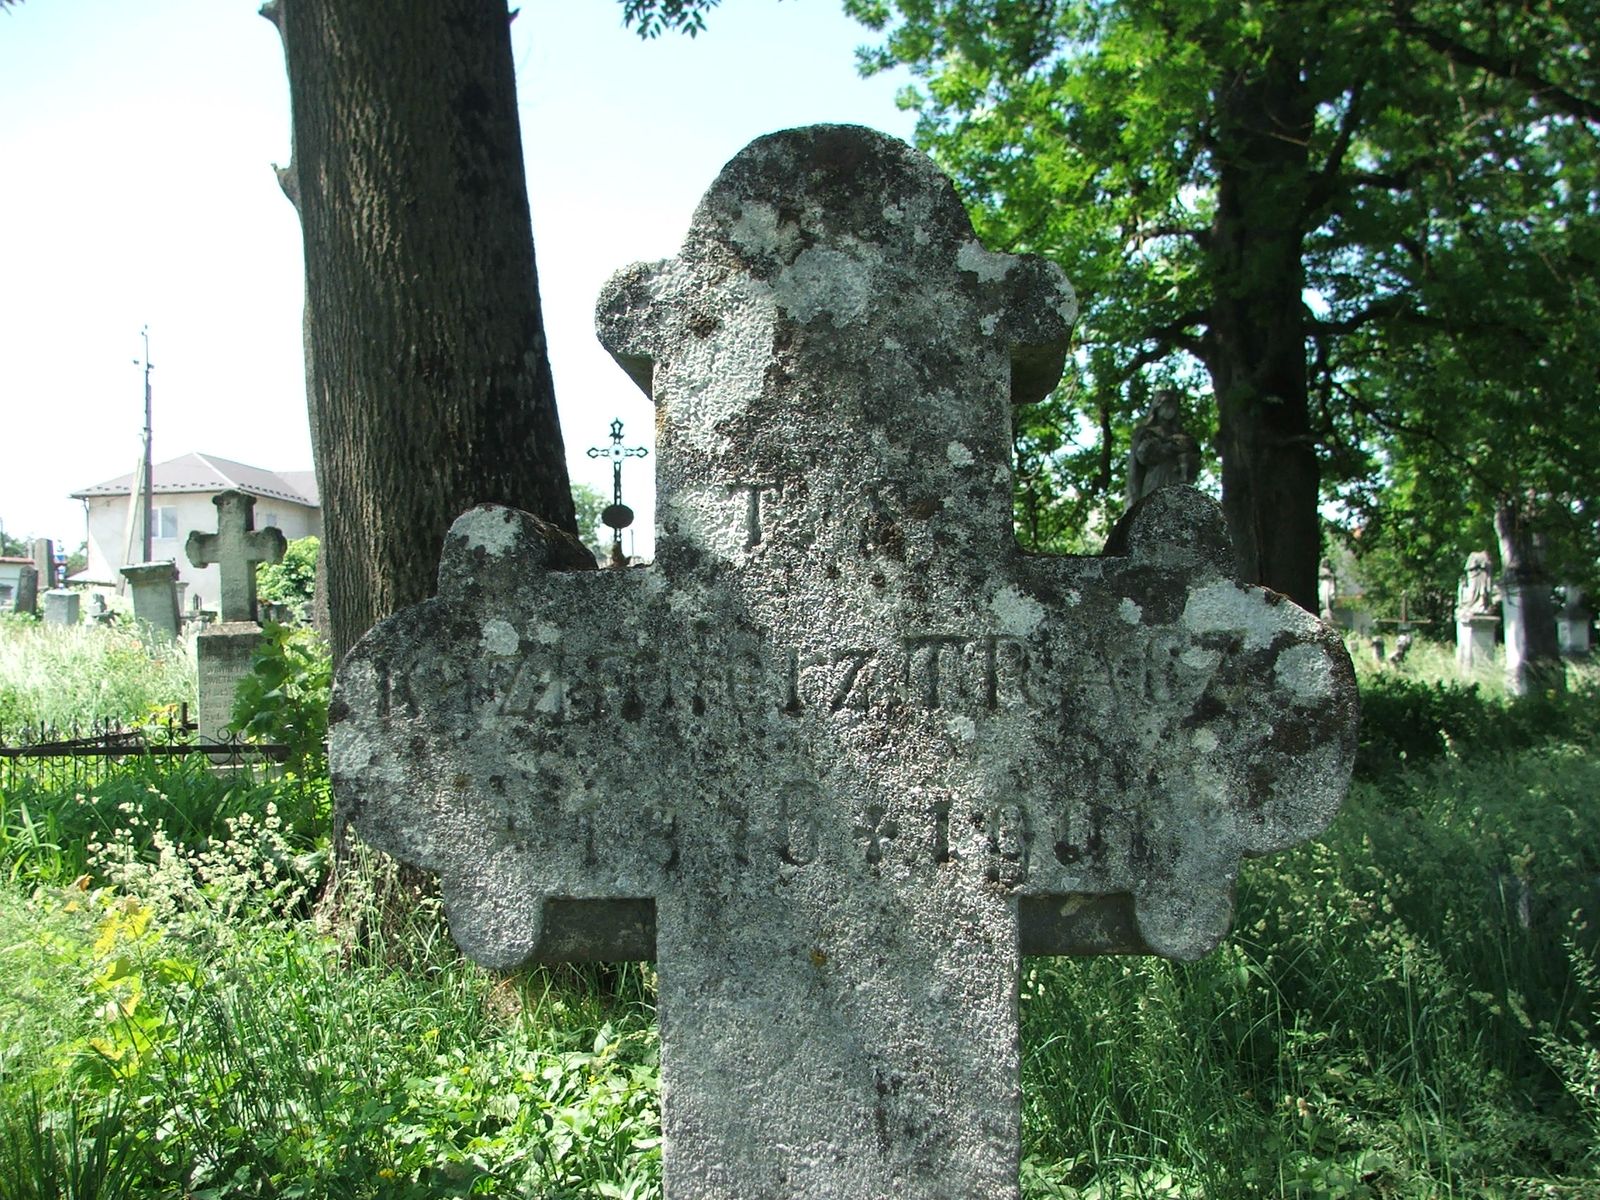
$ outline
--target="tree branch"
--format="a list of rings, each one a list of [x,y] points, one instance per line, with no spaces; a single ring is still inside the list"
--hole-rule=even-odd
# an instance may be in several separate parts
[[[1411,0],[1392,0],[1391,7],[1397,30],[1413,37],[1446,58],[1506,80],[1522,84],[1569,115],[1587,121],[1600,123],[1600,105],[1561,86],[1539,72],[1532,64],[1511,56],[1493,55],[1476,50],[1441,31],[1428,26],[1413,16]]]

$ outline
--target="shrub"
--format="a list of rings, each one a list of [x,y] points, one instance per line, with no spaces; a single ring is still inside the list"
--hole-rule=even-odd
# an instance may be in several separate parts
[[[328,711],[332,680],[332,666],[327,647],[312,628],[270,624],[265,625],[261,645],[253,656],[250,672],[238,685],[232,719],[233,728],[248,736],[289,747],[289,768],[302,777],[326,775]]]
[[[306,622],[313,599],[319,543],[317,537],[309,536],[288,542],[284,559],[278,564],[262,563],[257,568],[257,594],[261,600],[288,605],[297,622]]]

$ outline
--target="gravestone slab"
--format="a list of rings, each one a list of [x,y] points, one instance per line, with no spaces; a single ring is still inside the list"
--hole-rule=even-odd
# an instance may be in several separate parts
[[[46,590],[55,588],[57,583],[53,540],[46,538],[37,538],[32,541],[30,551],[34,564],[39,588]]]
[[[65,626],[74,626],[80,623],[80,593],[69,589],[57,589],[53,588],[44,594],[44,619],[47,624]]]
[[[32,615],[38,613],[38,583],[39,577],[36,567],[22,567],[19,572],[17,591],[13,604],[13,611]]]
[[[1562,657],[1577,658],[1587,657],[1590,652],[1590,635],[1591,615],[1584,599],[1581,587],[1569,583],[1562,586],[1563,604],[1557,613],[1557,640]]]
[[[180,627],[176,585],[177,567],[171,560],[129,565],[121,569],[121,574],[128,580],[135,619],[172,638],[176,638]]]
[[[1143,950],[1188,959],[1212,949],[1227,930],[1239,857],[1276,851],[1323,829],[1344,794],[1356,745],[1355,681],[1341,643],[1322,623],[1276,594],[1237,582],[1219,509],[1190,487],[1161,488],[1134,507],[1099,558],[1040,558],[1019,553],[1011,531],[1010,405],[1042,398],[1060,377],[1075,300],[1055,266],[985,251],[946,178],[907,146],[863,128],[819,126],[760,138],[728,164],[701,204],[679,257],[617,275],[599,302],[601,340],[658,405],[658,561],[646,570],[564,573],[547,570],[547,526],[513,510],[483,506],[461,516],[445,540],[438,595],[375,626],[340,665],[332,713],[334,785],[365,839],[438,875],[455,938],[471,956],[494,967],[587,953],[586,940],[654,952],[659,972],[665,1187],[668,1198],[1016,1197],[1020,1156],[1016,981],[1026,939],[1034,949]]]
[[[196,729],[200,738],[209,741],[222,741],[228,738],[238,684],[250,673],[252,660],[263,639],[261,627],[253,622],[224,622],[206,626],[196,637],[197,707]]]
[[[201,568],[217,563],[221,579],[220,622],[206,627],[196,638],[198,701],[197,729],[202,739],[221,741],[227,737],[238,684],[250,671],[251,660],[262,640],[262,630],[256,622],[256,567],[261,562],[280,562],[286,551],[286,537],[275,527],[254,531],[255,496],[229,489],[213,498],[218,510],[217,533],[191,532],[185,549],[192,564]]]

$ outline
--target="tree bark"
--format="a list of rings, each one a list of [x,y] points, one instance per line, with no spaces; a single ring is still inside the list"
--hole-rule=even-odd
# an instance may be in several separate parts
[[[1218,199],[1210,250],[1213,286],[1206,357],[1218,406],[1223,508],[1243,579],[1279,590],[1310,611],[1316,612],[1320,532],[1318,513],[1320,477],[1309,420],[1306,345],[1303,311],[1305,214],[1310,175],[1308,154],[1314,113],[1296,65],[1288,56],[1276,56],[1257,73],[1231,79],[1219,86],[1216,156]]]
[[[432,594],[443,537],[453,519],[475,503],[494,501],[525,509],[577,537],[539,302],[506,9],[503,0],[446,0],[380,6],[361,0],[284,0],[263,9],[283,34],[293,114],[293,163],[280,175],[300,214],[305,254],[308,397],[324,523],[330,640],[336,663],[378,619]]]

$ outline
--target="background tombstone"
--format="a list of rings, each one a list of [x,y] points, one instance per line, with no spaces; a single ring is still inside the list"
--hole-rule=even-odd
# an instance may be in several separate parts
[[[56,568],[53,542],[45,537],[32,540],[31,553],[37,574],[38,586],[41,591],[57,587]]]
[[[32,615],[38,613],[38,573],[35,567],[23,567],[19,573],[17,592],[12,605],[13,611]]]
[[[470,955],[494,966],[652,949],[659,964],[665,1190],[671,1200],[819,1197],[1016,1197],[1020,1151],[1016,983],[1021,952],[1139,951],[1198,957],[1225,935],[1239,856],[1280,849],[1323,827],[1342,798],[1356,747],[1355,679],[1339,639],[1319,621],[1271,592],[1237,583],[1220,511],[1191,487],[1163,487],[1130,510],[1099,559],[1023,556],[1011,532],[1010,403],[1042,399],[1060,376],[1074,300],[1053,265],[984,251],[946,177],[906,146],[868,130],[823,126],[761,138],[729,163],[702,203],[678,258],[616,276],[600,300],[601,340],[658,404],[658,561],[635,572],[547,572],[545,526],[528,515],[486,505],[458,518],[444,544],[437,597],[384,620],[341,664],[332,712],[334,785],[365,839],[438,874],[454,935]]]
[[[135,619],[170,638],[177,638],[180,626],[176,586],[177,567],[173,561],[168,560],[121,567],[121,574],[128,580]]]
[[[1469,554],[1458,590],[1458,602],[1456,610],[1456,663],[1459,674],[1469,676],[1491,666],[1495,659],[1498,629],[1500,618],[1494,594],[1492,576],[1492,561],[1487,551],[1479,550]]]
[[[62,626],[76,626],[80,621],[80,593],[71,589],[52,588],[44,594],[44,619],[47,624]]]
[[[1557,614],[1557,632],[1559,649],[1563,657],[1576,658],[1587,657],[1591,649],[1590,632],[1591,614],[1584,600],[1582,588],[1572,584],[1562,586],[1563,603]]]
[[[262,632],[256,618],[256,566],[263,562],[281,562],[288,545],[284,534],[275,527],[254,531],[253,516],[255,497],[241,491],[227,490],[213,498],[218,510],[216,534],[190,533],[186,547],[187,555],[196,568],[217,563],[221,580],[220,622],[206,626],[196,638],[198,681],[198,732],[202,739],[217,741],[227,738],[238,682],[249,674],[252,659],[261,642]]]
[[[1505,502],[1496,507],[1495,522],[1502,563],[1501,590],[1507,689],[1514,695],[1565,687],[1565,674],[1558,643],[1553,587],[1545,569],[1543,535],[1535,526],[1535,517],[1529,508],[1515,502]]]

